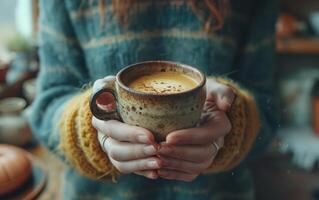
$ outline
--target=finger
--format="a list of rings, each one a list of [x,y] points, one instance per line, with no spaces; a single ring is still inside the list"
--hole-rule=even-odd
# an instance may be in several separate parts
[[[231,106],[236,96],[234,92],[231,88],[226,85],[219,83],[213,80],[208,80],[207,87],[207,100],[216,102],[218,108],[223,111],[227,111]]]
[[[224,137],[221,137],[219,138],[215,141],[219,147],[220,148],[224,147]]]
[[[229,121],[225,124],[218,124],[214,127],[208,127],[204,126],[186,129],[178,130],[168,134],[166,137],[166,142],[167,144],[176,145],[200,145],[211,144],[216,140],[221,137],[223,137],[229,133],[231,129],[231,125]]]
[[[195,127],[195,128],[186,129],[175,131],[169,134],[166,139],[167,144],[176,145],[184,145],[191,144],[196,145],[205,144],[209,144],[216,139],[221,136],[222,136],[221,132],[217,132],[216,129],[212,129],[199,127]]]
[[[147,170],[143,171],[133,172],[138,175],[140,175],[146,177],[150,179],[157,179],[158,177],[158,172],[157,174],[156,170]]]
[[[202,145],[207,144],[211,144],[217,139],[226,135],[230,132],[231,128],[231,124],[225,113],[222,111],[215,111],[205,123],[198,127],[186,129],[179,130],[172,132],[167,135],[166,140],[167,144],[181,145],[190,144],[198,144]]]
[[[109,138],[109,137],[102,133],[98,131],[97,134],[98,132],[98,139],[101,147],[104,152],[107,153],[106,147],[107,147],[106,143]]]
[[[106,121],[100,120],[94,117],[92,119],[92,123],[95,128],[102,133],[103,133],[116,140],[126,142],[138,143],[151,144],[155,142],[153,134],[150,131],[146,129],[141,127],[133,126],[120,122],[116,120],[110,120]]]
[[[97,90],[103,86],[107,84],[114,84],[114,82],[115,76],[107,76],[101,79],[96,80],[93,85],[93,92],[97,92],[95,91]]]
[[[193,162],[203,162],[212,157],[216,153],[216,149],[211,145],[193,145],[173,146],[165,144],[161,144],[159,151],[159,154],[167,157],[180,159],[183,160]]]
[[[159,171],[158,169],[158,175],[163,178],[171,180],[178,180],[188,182],[190,182],[196,179],[198,175],[199,174],[190,174],[182,172],[171,170],[164,169],[160,169]]]
[[[212,163],[213,157],[213,156],[205,161],[203,162],[198,163],[172,158],[161,156],[159,156],[160,159],[162,163],[162,167],[166,169],[171,169],[187,173],[194,174],[199,173],[203,171],[208,168],[208,166]]]
[[[210,145],[213,147],[213,157],[212,162],[216,157],[217,155],[219,150],[224,146],[224,137],[222,137],[218,138],[215,142],[216,143],[218,147],[217,148],[214,144]]]
[[[217,96],[216,103],[218,108],[223,111],[228,111],[230,109],[233,102],[235,98],[235,94],[228,86],[224,91],[223,93],[218,93]]]
[[[157,157],[146,158],[144,159],[134,160],[122,162],[117,161],[110,157],[110,159],[112,163],[121,173],[126,174],[135,172],[139,171],[152,170],[158,169],[161,167],[162,163]]]
[[[113,158],[114,160],[119,161],[125,161],[134,160],[138,159],[145,158],[156,155],[157,154],[157,150],[155,146],[153,145],[139,144],[124,142],[120,142],[115,140],[111,138],[107,138],[109,139],[105,142],[105,148],[109,156]]]

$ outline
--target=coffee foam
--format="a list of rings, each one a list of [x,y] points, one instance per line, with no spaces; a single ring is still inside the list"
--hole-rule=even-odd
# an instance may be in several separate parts
[[[176,72],[158,72],[151,74],[142,76],[132,81],[128,86],[133,89],[137,91],[148,93],[159,94],[169,94],[178,93],[193,89],[194,88],[199,84],[196,80],[189,76],[182,73]]]

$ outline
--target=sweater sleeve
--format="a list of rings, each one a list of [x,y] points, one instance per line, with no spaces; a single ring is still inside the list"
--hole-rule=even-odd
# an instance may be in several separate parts
[[[37,96],[35,101],[32,106],[32,113],[30,119],[30,125],[35,135],[42,144],[57,155],[68,164],[72,165],[85,175],[92,178],[99,178],[105,175],[113,175],[113,169],[98,143],[96,132],[90,124],[91,119],[88,106],[89,92],[82,89],[89,82],[88,72],[86,67],[83,53],[74,31],[63,0],[49,0],[51,1],[40,0],[40,27],[39,40],[40,70],[37,85]]]
[[[232,131],[226,136],[224,146],[218,154],[209,170],[211,172],[227,171],[235,167],[244,160],[249,159],[264,152],[267,148],[275,134],[278,123],[278,109],[277,107],[274,76],[275,68],[275,32],[276,10],[277,6],[275,0],[267,1],[255,1],[249,14],[250,24],[248,30],[243,32],[244,38],[239,47],[237,56],[236,56],[233,69],[234,73],[228,78],[219,77],[215,78],[218,82],[228,85],[235,92],[237,96],[228,115],[232,124]]]

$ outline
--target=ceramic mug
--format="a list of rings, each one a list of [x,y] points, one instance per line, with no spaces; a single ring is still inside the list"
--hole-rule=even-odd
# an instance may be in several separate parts
[[[164,141],[167,134],[175,130],[183,129],[193,127],[197,124],[200,118],[206,97],[206,89],[205,85],[206,81],[205,75],[197,69],[183,64],[165,61],[148,61],[131,65],[119,71],[114,79],[103,83],[96,87],[91,97],[90,104],[90,108],[93,115],[98,119],[105,120],[116,119],[128,124],[145,128],[152,131],[157,141]],[[198,84],[195,88],[178,93],[163,94],[145,93],[134,90],[127,85],[132,81],[141,76],[158,72],[167,72],[180,72],[197,80]],[[116,110],[108,111],[103,110],[97,105],[96,100],[99,95],[106,92],[111,93],[114,97],[116,101]]]

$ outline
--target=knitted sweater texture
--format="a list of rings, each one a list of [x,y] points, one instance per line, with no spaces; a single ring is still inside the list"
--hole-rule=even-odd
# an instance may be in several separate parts
[[[105,23],[101,27],[98,0],[85,1],[65,0],[40,0],[40,52],[41,66],[38,83],[37,98],[33,105],[30,122],[37,137],[49,150],[65,161],[65,170],[61,193],[63,199],[204,199],[253,199],[252,180],[244,162],[263,152],[272,139],[276,125],[273,72],[275,63],[274,54],[274,25],[276,18],[276,9],[275,0],[263,1],[248,0],[238,1],[231,1],[231,15],[227,17],[223,28],[215,32],[204,31],[204,20],[195,13],[186,1],[177,0],[167,1],[140,0],[129,10],[129,22],[126,26],[119,23],[112,9],[110,0],[106,0]],[[96,132],[91,123],[92,114],[89,109],[89,100],[91,93],[89,85],[97,79],[109,75],[113,75],[127,65],[148,60],[168,60],[184,63],[198,68],[208,76],[214,76],[217,81],[227,85],[235,91],[237,97],[228,115],[232,124],[232,129],[225,139],[225,147],[221,149],[215,161],[206,172],[190,183],[162,179],[150,180],[140,176],[119,174],[100,147],[97,138]],[[203,12],[204,18],[210,14]]]

